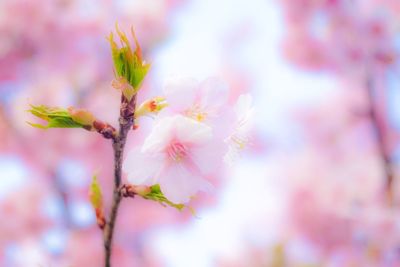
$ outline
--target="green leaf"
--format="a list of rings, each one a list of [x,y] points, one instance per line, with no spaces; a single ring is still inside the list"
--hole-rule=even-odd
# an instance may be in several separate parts
[[[151,188],[151,192],[147,194],[142,196],[142,197],[146,199],[151,200],[158,202],[162,205],[165,206],[169,206],[177,209],[180,211],[181,211],[186,207],[190,209],[193,214],[194,214],[194,210],[184,204],[180,204],[174,203],[167,199],[162,192],[160,187],[159,184],[157,184],[150,187]]]
[[[37,117],[42,119],[47,122],[47,125],[43,125],[29,122],[27,123],[36,128],[46,129],[51,128],[83,128],[86,126],[73,120],[71,115],[68,110],[59,108],[49,107],[42,105],[37,106],[31,105],[31,109],[27,111],[29,112]]]
[[[129,42],[126,34],[121,31],[116,26],[117,33],[120,39],[121,43],[121,48],[117,45],[113,38],[113,34],[111,33],[108,39],[110,43],[112,52],[112,57],[114,65],[115,71],[118,77],[124,77],[128,82],[134,89],[134,95],[139,90],[143,80],[147,74],[151,64],[147,64],[143,61],[141,49],[133,29],[130,30],[135,41],[135,50],[132,49],[132,46]]]
[[[133,68],[131,71],[130,83],[136,91],[137,92],[140,87],[150,68],[150,64],[147,64],[139,66]]]
[[[89,191],[89,195],[90,201],[92,205],[95,209],[101,209],[103,205],[103,201],[101,188],[99,183],[98,182],[97,177],[95,174],[92,179],[92,183],[91,183]]]
[[[71,118],[65,117],[53,117],[49,122],[47,126],[49,128],[83,128],[83,125],[80,124],[76,122]]]

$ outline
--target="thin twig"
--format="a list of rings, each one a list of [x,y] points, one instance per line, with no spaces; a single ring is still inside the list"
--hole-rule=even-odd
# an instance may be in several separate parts
[[[73,221],[72,223],[71,217],[69,203],[68,198],[68,194],[66,191],[66,187],[63,182],[62,177],[56,172],[58,171],[52,171],[54,172],[50,172],[52,177],[54,178],[52,180],[54,184],[55,193],[56,192],[60,199],[60,206],[63,218],[63,223],[67,229],[73,226]]]
[[[390,156],[387,150],[386,138],[383,129],[380,127],[378,111],[374,102],[374,94],[375,88],[373,79],[371,75],[367,75],[366,82],[366,87],[368,99],[369,113],[370,119],[374,132],[376,135],[376,139],[378,150],[379,156],[382,162],[382,166],[384,173],[384,188],[389,205],[393,205],[393,190],[394,172],[392,167],[391,160]]]
[[[122,162],[127,135],[129,131],[134,123],[134,112],[136,104],[136,96],[133,97],[131,101],[127,101],[127,99],[122,95],[121,108],[119,122],[119,131],[116,137],[113,138],[114,164],[114,183],[112,204],[110,216],[105,226],[103,234],[104,234],[105,263],[105,267],[111,267],[112,242],[118,210],[122,197],[119,191],[121,184],[121,178]]]

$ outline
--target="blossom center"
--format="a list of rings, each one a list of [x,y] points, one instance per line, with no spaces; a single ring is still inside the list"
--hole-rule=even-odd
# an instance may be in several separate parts
[[[178,142],[174,142],[168,147],[167,152],[168,156],[174,160],[174,161],[179,162],[188,154],[188,151],[184,144]]]
[[[248,142],[248,137],[244,136],[236,135],[231,136],[231,138],[232,141],[236,147],[237,148],[241,150],[245,148],[247,145],[249,141]]]
[[[196,105],[186,111],[185,114],[187,116],[197,121],[202,122],[207,119],[208,115],[208,113],[198,105]]]

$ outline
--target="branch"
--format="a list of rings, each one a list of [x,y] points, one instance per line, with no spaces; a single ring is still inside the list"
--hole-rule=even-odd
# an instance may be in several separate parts
[[[391,161],[390,155],[387,149],[385,134],[379,122],[379,117],[377,108],[374,102],[374,98],[375,88],[373,79],[371,75],[369,74],[366,79],[366,87],[368,100],[369,112],[368,112],[373,129],[376,136],[376,139],[379,156],[381,160],[382,164],[382,168],[384,173],[384,188],[387,199],[389,205],[393,205],[393,192],[394,172]]]
[[[112,244],[114,229],[119,207],[122,197],[120,193],[122,163],[125,144],[128,132],[132,127],[134,123],[134,112],[136,104],[136,96],[133,96],[129,102],[122,94],[121,105],[119,123],[119,131],[117,135],[113,138],[114,164],[114,183],[112,205],[111,210],[110,217],[105,226],[103,234],[104,234],[105,262],[105,267],[111,267],[111,262]]]
[[[68,197],[68,193],[66,192],[66,188],[62,180],[62,178],[56,171],[54,171],[49,175],[52,176],[52,179],[54,186],[55,191],[60,199],[60,205],[63,218],[63,223],[67,229],[73,226],[73,223],[71,217],[69,204]]]

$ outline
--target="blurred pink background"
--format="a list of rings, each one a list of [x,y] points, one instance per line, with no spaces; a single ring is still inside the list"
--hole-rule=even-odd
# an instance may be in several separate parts
[[[95,134],[74,129],[52,129],[44,132],[25,124],[31,118],[26,112],[30,103],[67,107],[72,105],[87,108],[106,121],[115,122],[118,116],[119,94],[110,86],[113,75],[110,49],[106,37],[118,21],[122,28],[134,26],[145,56],[153,65],[143,87],[143,97],[161,92],[164,81],[171,75],[188,75],[200,80],[210,76],[219,76],[227,82],[233,94],[251,93],[256,109],[256,122],[250,146],[233,166],[226,167],[211,194],[200,195],[193,204],[197,212],[195,218],[188,211],[180,212],[139,198],[125,200],[122,204],[116,232],[113,261],[115,266],[228,267],[395,267],[400,266],[400,213],[399,178],[400,76],[398,59],[400,19],[400,3],[396,0],[135,0],[1,0],[0,5],[0,198],[0,267],[53,266],[59,267],[101,266],[103,260],[102,237],[87,195],[91,176],[97,172],[103,188],[111,188],[112,154],[110,143]],[[128,147],[135,145],[140,139],[130,136]],[[112,190],[103,190],[108,205]]]

